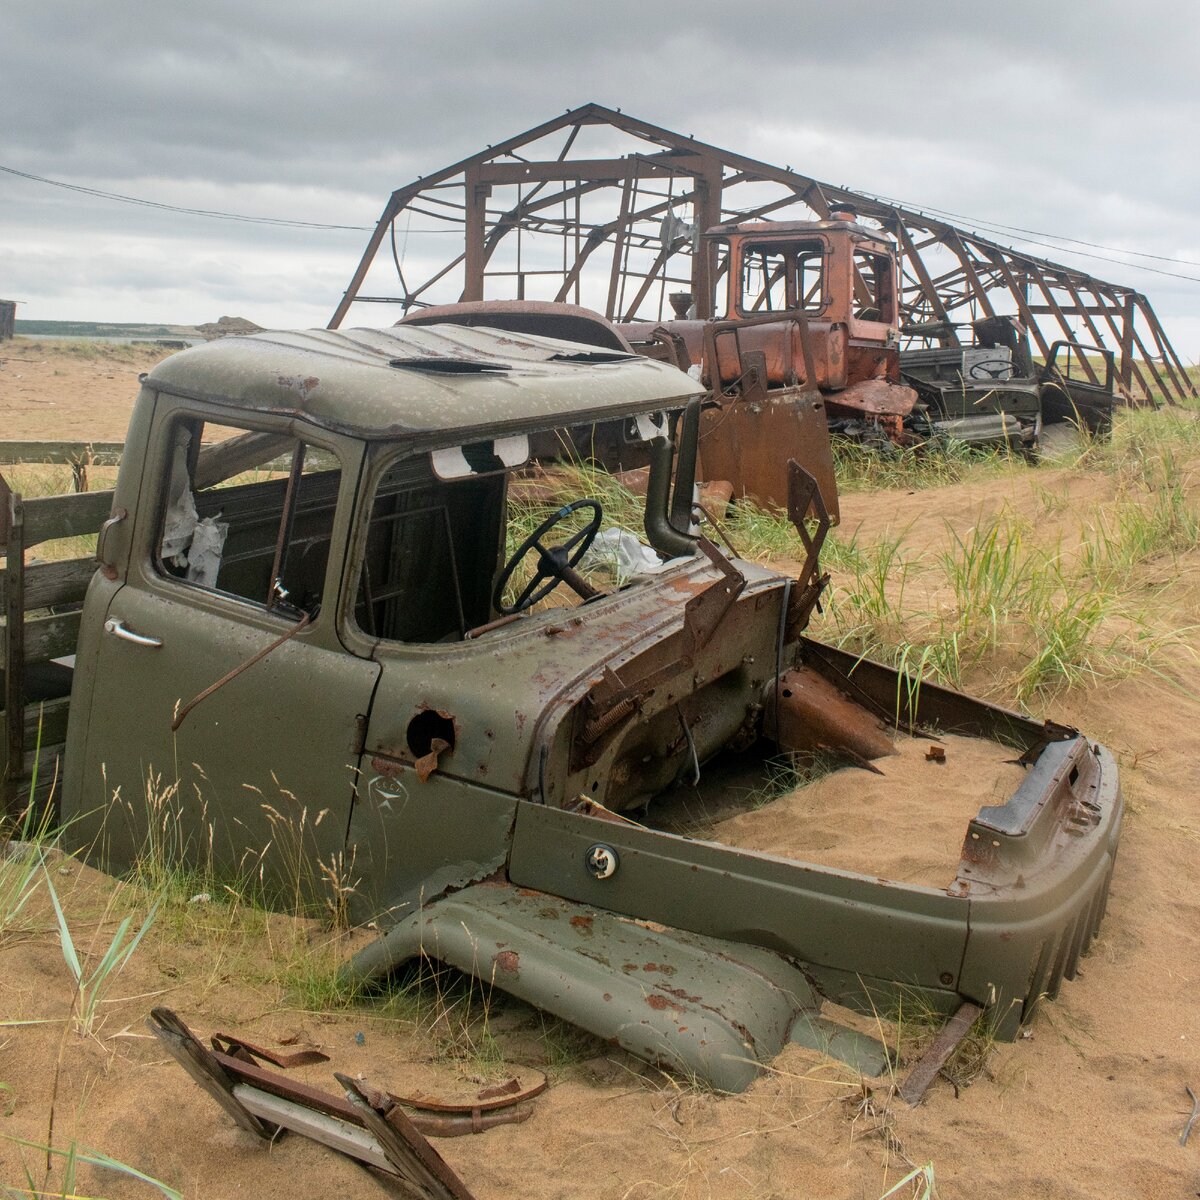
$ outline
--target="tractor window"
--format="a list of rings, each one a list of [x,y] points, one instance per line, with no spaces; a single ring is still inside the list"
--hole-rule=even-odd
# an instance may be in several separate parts
[[[854,315],[857,320],[891,323],[895,322],[895,301],[891,260],[885,255],[861,249],[854,252]]]
[[[316,611],[322,599],[341,473],[340,465],[333,453],[287,436],[212,425],[199,419],[178,421],[172,425],[155,563],[160,573],[168,578],[258,604],[290,618]]]
[[[796,307],[807,313],[818,313],[825,307],[824,273],[824,254],[821,245],[810,248],[798,247],[795,259]]]
[[[741,310],[747,313],[782,311],[788,309],[787,278],[787,263],[785,254],[762,247],[749,246],[745,250],[742,263]]]
[[[740,310],[744,316],[767,312],[800,311],[810,314],[821,313],[826,303],[824,247],[820,241],[808,241],[790,244],[748,245],[743,249]]]

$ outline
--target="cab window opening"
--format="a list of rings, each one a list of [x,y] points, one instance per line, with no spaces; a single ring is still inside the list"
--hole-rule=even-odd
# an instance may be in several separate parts
[[[163,578],[258,605],[293,620],[303,613],[315,615],[322,601],[342,472],[335,454],[293,437],[209,424],[196,417],[172,423],[154,567]]]
[[[742,267],[739,282],[738,308],[745,316],[766,312],[800,311],[810,315],[818,314],[826,307],[825,262],[824,246],[819,240],[787,244],[750,244],[744,247],[741,260]]]

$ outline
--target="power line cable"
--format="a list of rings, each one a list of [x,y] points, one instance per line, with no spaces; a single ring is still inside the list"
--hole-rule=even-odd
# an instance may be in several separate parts
[[[1005,224],[997,221],[980,219],[927,205],[923,205],[919,211],[966,221],[995,230],[1032,235],[1036,237],[1047,238],[1057,242],[1067,242],[1116,253],[1184,265],[1200,266],[1200,261],[1116,247],[1072,237]],[[886,197],[872,195],[872,198],[884,203],[910,208],[914,207],[905,202]]]
[[[0,172],[35,182],[99,198],[127,203],[160,210],[238,222],[295,228],[367,232],[372,232],[372,226],[334,224],[256,216],[174,205],[64,182],[43,177],[6,166],[0,164]]]
[[[1200,265],[1190,260],[1173,258],[1105,246],[1076,239],[1061,238],[1059,242],[1051,242],[1028,236],[1021,236],[1016,239],[1027,245],[1041,246],[1057,252],[1106,262],[1139,271],[1200,283],[1200,277],[1129,262],[1123,259],[1076,249],[1059,243],[1068,241],[1110,250],[1114,253],[1136,255],[1176,263],[1191,265]],[[897,206],[912,212],[933,214],[938,217],[951,217],[967,222],[976,229],[994,235],[1009,237],[1022,232],[1018,227],[1000,225],[928,206],[918,207],[907,202],[864,192],[860,194],[890,206]],[[1047,233],[1045,237],[1059,236]]]
[[[51,179],[0,164],[0,172],[31,181],[90,196],[164,211],[258,225],[338,231],[373,232],[374,226],[336,224],[257,216],[175,205]],[[1042,241],[1032,236],[1019,238],[1025,243],[1167,277],[1200,283],[1200,277],[1127,262],[1121,259],[1074,249],[1058,243],[1068,242],[1123,254],[1191,265],[1200,265],[1194,261],[1122,249],[1052,234],[1040,234],[1041,238],[1058,238],[1057,242]],[[904,201],[863,192],[861,194],[882,203],[970,222],[973,227],[995,234],[1034,234],[1038,232],[986,221],[929,206],[918,208]],[[457,233],[457,230],[409,229],[407,233]]]

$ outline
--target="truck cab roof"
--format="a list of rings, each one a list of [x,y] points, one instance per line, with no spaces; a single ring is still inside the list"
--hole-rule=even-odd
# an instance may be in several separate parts
[[[143,382],[154,389],[251,412],[291,415],[328,430],[369,440],[411,439],[416,445],[540,429],[556,423],[571,425],[681,406],[703,390],[676,368],[629,353],[539,336],[457,324],[335,331],[269,332],[221,339],[173,355],[155,367]]]

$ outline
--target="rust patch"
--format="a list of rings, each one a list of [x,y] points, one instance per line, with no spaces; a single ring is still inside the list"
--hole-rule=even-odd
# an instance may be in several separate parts
[[[669,976],[673,975],[677,972],[677,968],[668,964],[661,964],[653,962],[645,963],[642,970],[646,972],[658,972]]]
[[[682,1011],[683,1006],[676,1001],[658,993],[652,993],[646,996],[646,1002],[648,1006],[657,1011],[663,1011],[669,1008]]]
[[[664,985],[659,985],[662,990],[684,1001],[695,1004],[702,1003],[699,996],[690,995],[681,989],[667,987]]]
[[[320,381],[318,377],[304,377],[284,375],[278,375],[277,380],[278,385],[296,393],[304,400],[319,386]]]
[[[557,908],[551,906],[547,906],[538,910],[538,916],[544,919],[556,920],[560,918],[561,914]],[[572,924],[576,920],[573,917]]]
[[[570,925],[582,934],[591,935],[593,931],[593,917],[582,915],[575,915],[570,920]]]
[[[499,970],[516,976],[519,972],[519,956],[517,952],[512,950],[502,950],[493,956],[493,964]]]

